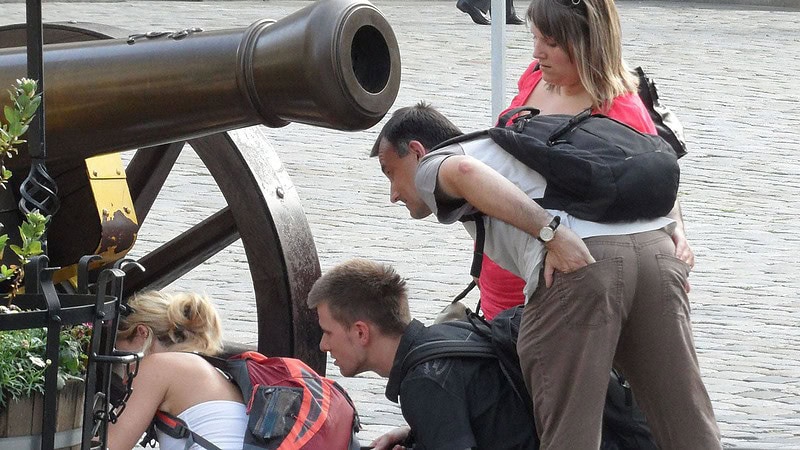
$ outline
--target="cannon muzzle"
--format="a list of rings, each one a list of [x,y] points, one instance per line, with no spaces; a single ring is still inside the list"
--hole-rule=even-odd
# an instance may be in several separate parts
[[[344,130],[368,129],[382,118],[394,102],[400,83],[400,59],[396,39],[388,22],[378,10],[365,0],[325,0],[310,5],[276,22],[261,20],[246,28],[208,32],[191,30],[174,33],[150,33],[123,39],[48,45],[44,49],[45,128],[47,137],[48,160],[81,159],[100,154],[174,142],[257,124],[277,127],[296,122]],[[0,51],[0,86],[9,86],[26,74],[26,51],[21,47]]]

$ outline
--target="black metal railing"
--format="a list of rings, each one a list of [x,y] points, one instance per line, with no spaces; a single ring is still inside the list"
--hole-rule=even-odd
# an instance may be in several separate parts
[[[45,371],[45,382],[41,437],[31,435],[29,439],[41,439],[40,450],[52,450],[56,448],[57,382],[60,352],[60,334],[63,327],[80,324],[92,324],[92,333],[87,353],[88,360],[84,384],[84,404],[81,436],[79,442],[74,438],[60,439],[60,446],[81,445],[81,450],[93,448],[106,448],[108,422],[114,419],[125,404],[111,401],[111,364],[125,364],[129,376],[135,374],[135,365],[142,357],[141,353],[118,352],[113,349],[119,317],[127,311],[125,300],[121,297],[125,272],[119,267],[128,261],[122,260],[113,268],[105,269],[100,272],[95,283],[88,283],[89,272],[88,265],[97,257],[89,256],[80,259],[78,273],[78,287],[75,293],[59,293],[51,278],[56,269],[47,266],[48,258],[42,255],[33,258],[25,267],[25,293],[15,296],[13,303],[24,311],[11,314],[0,314],[0,331],[40,328],[47,328],[45,357],[48,365]],[[130,388],[131,376],[127,380]],[[26,448],[36,447],[34,443]]]

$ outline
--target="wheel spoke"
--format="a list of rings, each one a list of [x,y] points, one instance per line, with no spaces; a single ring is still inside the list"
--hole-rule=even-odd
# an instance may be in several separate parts
[[[124,284],[126,296],[141,290],[162,289],[237,240],[239,236],[234,218],[230,208],[226,207],[138,260],[146,269],[145,273],[135,272],[127,274]]]
[[[246,255],[252,279],[257,309],[259,337],[258,348],[260,352],[270,356],[293,356],[303,360],[320,373],[325,372],[325,354],[319,350],[320,331],[315,312],[305,305],[308,292],[320,274],[319,262],[311,233],[296,190],[265,133],[258,126],[195,139],[188,141],[210,172],[230,207],[236,221]]]
[[[133,201],[137,219],[140,226],[146,218],[186,142],[182,141],[138,150],[127,166],[126,171],[131,197]]]

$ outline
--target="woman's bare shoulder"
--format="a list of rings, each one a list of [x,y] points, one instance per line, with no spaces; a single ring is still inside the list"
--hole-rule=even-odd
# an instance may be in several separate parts
[[[190,406],[207,401],[216,400],[226,400],[242,402],[241,393],[235,386],[212,365],[201,356],[196,354],[183,352],[158,352],[146,356],[142,361],[139,376],[143,375],[144,384],[154,383],[164,388],[164,396],[160,409],[174,414],[178,414]]]
[[[147,355],[142,360],[142,368],[148,367],[162,371],[177,371],[206,369],[213,369],[213,366],[198,354],[186,352],[159,352]]]

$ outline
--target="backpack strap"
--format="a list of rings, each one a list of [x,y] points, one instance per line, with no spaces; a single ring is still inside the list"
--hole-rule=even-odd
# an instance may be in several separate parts
[[[527,406],[530,399],[523,385],[520,389],[519,381],[514,379],[508,368],[504,364],[503,360],[499,358],[494,345],[490,342],[451,340],[443,340],[425,343],[411,350],[406,356],[401,364],[401,372],[404,376],[412,369],[418,365],[435,359],[446,358],[478,358],[498,360],[501,371],[517,397],[521,399]],[[459,326],[457,320],[443,324],[464,328],[471,327],[465,323],[466,326]]]
[[[593,116],[591,108],[587,108],[579,113],[572,117],[553,132],[548,138],[547,143],[549,146],[553,146],[561,137],[575,129],[579,125],[589,118]]]
[[[507,123],[513,119],[513,123],[516,123],[520,118],[530,116],[535,116],[540,114],[540,110],[536,108],[529,106],[522,106],[520,107],[514,108],[501,115],[498,119],[497,125],[495,126],[501,127],[505,127]],[[523,116],[518,116],[522,113],[529,113]]]
[[[473,258],[471,263],[470,274],[473,278],[465,289],[461,293],[457,295],[451,303],[454,304],[464,298],[476,285],[475,279],[479,278],[481,273],[484,254],[485,238],[485,225],[483,220],[484,214],[480,212],[461,217],[460,222],[474,221],[476,228],[476,234],[474,242]],[[479,299],[475,312],[477,315],[481,309],[481,304]]]
[[[329,379],[333,387],[342,394],[352,409],[354,416],[352,427],[352,431],[354,435],[359,432],[362,428],[359,415],[355,405],[351,398],[344,388],[335,381]]]
[[[657,134],[667,142],[674,150],[678,158],[685,156],[687,151],[682,124],[674,113],[667,107],[660,103],[658,94],[655,83],[647,76],[641,67],[637,67],[632,72],[639,80],[638,94],[648,112],[656,127]]]
[[[157,411],[154,419],[155,427],[169,436],[178,439],[185,439],[185,443],[184,450],[189,450],[192,445],[196,444],[208,450],[222,450],[221,448],[208,441],[200,435],[189,429],[185,421],[173,415],[163,411]]]
[[[234,379],[232,374],[231,374],[227,359],[209,355],[199,352],[189,352],[197,355],[202,357],[204,360],[210,364],[228,381],[239,387],[238,383]]]
[[[157,440],[156,429],[160,430],[169,436],[178,439],[185,439],[185,445],[184,449],[188,450],[194,443],[208,450],[221,450],[221,449],[190,429],[185,421],[171,414],[158,410],[140,445],[144,447],[146,443],[154,447],[153,442]],[[225,359],[208,355],[198,352],[186,352],[195,354],[202,357],[229,381],[233,382],[231,375],[227,371],[227,362]]]
[[[488,130],[479,130],[456,136],[446,140],[436,145],[427,151],[432,152],[439,149],[446,147],[453,144],[459,143],[481,137],[484,135],[488,135]]]
[[[156,449],[158,444],[157,439],[155,420],[153,420],[149,425],[145,432],[145,433],[138,445],[144,448],[151,447]]]
[[[466,297],[476,286],[476,281],[472,280],[465,289],[456,296],[451,303],[455,303],[458,302]]]
[[[476,279],[480,277],[484,253],[485,239],[485,225],[483,220],[484,214],[479,212],[473,214],[467,215],[458,220],[462,222],[474,221],[476,228],[475,244],[473,253],[473,257],[470,271],[470,275]],[[465,295],[469,292],[468,290],[463,294]]]
[[[416,366],[434,359],[445,358],[458,358],[463,357],[474,358],[497,359],[497,356],[493,346],[490,342],[486,342],[455,340],[441,340],[424,343],[416,347],[409,352],[403,360],[401,364],[401,371],[404,375]]]

